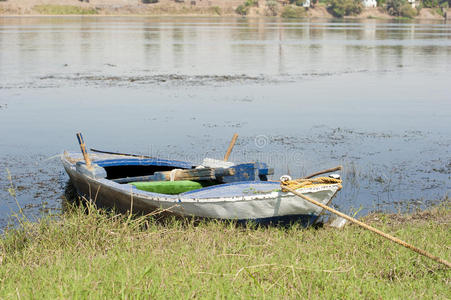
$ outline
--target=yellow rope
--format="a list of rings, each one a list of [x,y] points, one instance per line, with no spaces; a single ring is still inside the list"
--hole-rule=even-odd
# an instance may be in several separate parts
[[[342,180],[328,177],[316,177],[318,178],[302,179],[303,178],[293,180],[281,181],[282,189],[285,185],[286,186],[294,190],[302,188],[308,188],[321,185],[334,184],[338,184],[338,190],[339,190],[343,187],[341,186]]]

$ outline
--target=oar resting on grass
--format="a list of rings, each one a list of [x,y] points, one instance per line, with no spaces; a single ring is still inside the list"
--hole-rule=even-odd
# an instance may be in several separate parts
[[[390,235],[379,230],[358,220],[336,210],[312,199],[293,189],[285,185],[284,186],[284,182],[281,182],[281,186],[283,191],[288,191],[300,197],[309,202],[314,204],[339,216],[366,229],[371,231],[387,239],[403,246],[416,252],[448,267],[451,268],[451,263],[443,259],[433,255],[427,252]]]

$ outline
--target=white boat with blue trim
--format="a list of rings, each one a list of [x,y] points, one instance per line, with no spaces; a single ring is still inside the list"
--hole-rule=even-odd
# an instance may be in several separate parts
[[[65,152],[61,158],[65,169],[78,194],[88,199],[95,200],[100,206],[116,208],[120,210],[147,213],[157,210],[164,210],[178,216],[243,221],[252,221],[264,223],[273,222],[299,221],[306,226],[314,223],[323,209],[302,199],[291,193],[282,191],[280,181],[268,181],[266,177],[273,172],[263,163],[231,164],[226,168],[211,168],[205,166],[206,171],[188,162],[121,155],[97,153],[90,154],[91,166],[87,166],[81,154]],[[301,193],[327,206],[342,186],[338,183],[308,184],[297,189]],[[178,180],[178,174],[184,175],[185,171],[191,174],[195,173],[194,180]]]
[[[195,165],[189,162],[93,150],[95,152],[88,155],[82,136],[79,132],[77,136],[82,153],[69,153],[65,151],[61,158],[64,167],[78,194],[86,199],[93,200],[101,206],[115,208],[121,211],[148,213],[159,210],[178,216],[210,219],[233,220],[240,222],[254,221],[260,223],[299,221],[305,226],[313,224],[324,211],[321,207],[303,199],[290,192],[284,191],[283,186],[288,187],[299,193],[327,206],[341,188],[341,180],[337,178],[322,177],[318,178],[292,180],[288,177],[277,181],[268,181],[268,176],[273,174],[273,170],[263,163],[256,162],[236,164],[227,161],[237,136],[235,135],[223,161],[207,159],[200,165]]]

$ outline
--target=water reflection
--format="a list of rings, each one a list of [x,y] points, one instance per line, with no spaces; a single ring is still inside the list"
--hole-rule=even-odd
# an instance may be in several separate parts
[[[146,61],[155,63],[154,68],[162,73],[169,73],[173,70],[185,74],[240,74],[297,74],[301,65],[306,72],[337,71],[345,69],[358,69],[363,65],[380,70],[403,63],[403,57],[416,57],[419,53],[428,55],[427,64],[432,67],[449,58],[451,33],[448,25],[439,24],[417,24],[389,23],[376,20],[367,20],[361,23],[337,21],[329,22],[277,22],[260,19],[232,19],[222,23],[218,20],[198,19],[142,19],[112,18],[54,19],[50,18],[22,20],[17,19],[2,20],[2,35],[9,38],[1,40],[2,46],[0,77],[11,73],[18,76],[18,68],[39,71],[47,67],[50,58],[56,66],[66,65],[69,60],[79,73],[100,70],[104,64],[113,62],[119,67],[118,71],[132,71],[144,65]],[[29,51],[35,51],[31,64]],[[20,53],[20,57],[15,58],[15,53]],[[53,71],[62,71],[54,66]],[[151,58],[159,52],[156,58]]]
[[[148,66],[152,66],[156,64],[161,58],[161,44],[162,44],[160,31],[155,29],[146,27],[145,22],[142,29],[143,31],[143,51],[144,63]]]

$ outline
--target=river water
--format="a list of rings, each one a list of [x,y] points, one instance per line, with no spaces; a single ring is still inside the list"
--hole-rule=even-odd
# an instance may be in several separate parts
[[[279,19],[90,17],[8,17],[0,19],[0,223],[3,227],[18,210],[16,200],[30,219],[61,211],[68,179],[57,157],[64,149],[78,150],[75,132],[82,131],[88,146],[104,150],[145,154],[199,162],[205,157],[222,158],[234,132],[240,135],[231,157],[233,161],[265,161],[275,168],[274,180],[287,173],[295,177],[342,164],[344,186],[334,204],[345,212],[396,211],[427,207],[445,199],[451,188],[451,25],[439,22],[415,23],[378,20],[310,20],[284,21]],[[8,191],[12,183],[16,198]]]

